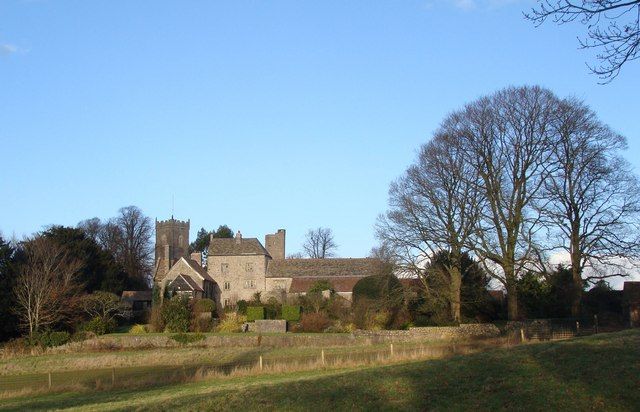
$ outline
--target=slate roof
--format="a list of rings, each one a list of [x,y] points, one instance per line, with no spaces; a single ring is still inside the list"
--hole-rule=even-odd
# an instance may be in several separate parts
[[[229,256],[252,255],[263,255],[270,256],[269,254],[257,238],[242,238],[241,242],[237,242],[235,238],[212,238],[208,250],[208,256]]]
[[[191,259],[187,258],[183,258],[186,262],[190,268],[191,268],[199,274],[206,280],[210,281],[211,282],[215,282],[203,267],[195,261]]]
[[[384,269],[384,262],[377,259],[369,258],[332,258],[328,259],[296,259],[270,260],[268,267],[266,277],[277,278],[289,278],[306,277],[325,278],[348,277],[360,278],[378,274]]]
[[[189,290],[204,291],[194,280],[187,276],[181,274],[172,280],[169,284],[170,285],[179,291]]]
[[[322,277],[299,277],[293,278],[289,291],[289,293],[306,293],[317,281],[326,280],[331,284],[335,292],[347,293],[351,293],[355,284],[363,277],[355,276],[343,276],[341,277],[324,278]]]

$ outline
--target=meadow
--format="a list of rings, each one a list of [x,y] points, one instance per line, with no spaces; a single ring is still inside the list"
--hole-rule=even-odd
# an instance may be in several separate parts
[[[63,392],[42,392],[25,395],[16,394],[0,399],[0,410],[39,410],[72,408],[83,410],[277,410],[492,410],[497,409],[532,410],[637,410],[640,402],[640,331],[636,329],[554,342],[533,343],[511,347],[488,349],[469,354],[455,355],[429,360],[406,357],[372,359],[368,362],[339,362],[307,368],[266,368],[260,373],[253,368],[228,374],[203,374],[186,381],[154,386],[68,390]],[[265,349],[264,356],[293,355],[292,350],[304,354],[305,348]],[[191,347],[170,351],[188,356]],[[122,353],[123,358],[131,357],[129,353]],[[338,352],[349,348],[333,348]]]

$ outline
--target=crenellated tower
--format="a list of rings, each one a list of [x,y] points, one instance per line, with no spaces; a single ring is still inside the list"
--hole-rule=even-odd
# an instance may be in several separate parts
[[[189,240],[190,220],[184,221],[177,220],[172,217],[169,220],[161,221],[156,220],[155,225],[156,232],[155,255],[155,266],[154,281],[159,282],[163,280],[166,274],[176,261],[182,257],[189,258]]]

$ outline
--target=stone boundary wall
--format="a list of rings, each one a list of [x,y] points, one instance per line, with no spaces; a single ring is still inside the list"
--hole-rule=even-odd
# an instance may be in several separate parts
[[[248,329],[250,332],[261,333],[283,333],[287,331],[287,320],[256,320],[253,322],[248,323]]]
[[[391,330],[369,331],[363,330],[355,331],[353,335],[360,336],[376,337],[380,340],[405,340],[409,341],[424,340],[457,340],[487,338],[498,337],[501,333],[498,327],[493,324],[463,324],[459,326],[427,327],[413,327],[408,330]]]

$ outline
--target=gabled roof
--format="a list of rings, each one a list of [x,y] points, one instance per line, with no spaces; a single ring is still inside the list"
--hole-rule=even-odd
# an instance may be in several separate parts
[[[240,242],[233,238],[214,238],[210,240],[210,244],[208,250],[208,256],[230,256],[253,255],[261,255],[270,256],[269,254],[257,238],[242,238]]]
[[[328,258],[326,259],[295,259],[271,260],[269,263],[266,277],[279,278],[314,277],[318,278],[351,277],[364,277],[379,274],[384,270],[385,264],[381,260],[372,258]]]
[[[211,282],[215,282],[214,281],[203,267],[195,261],[191,259],[182,257],[181,259],[182,259],[186,262],[188,266],[201,276],[202,278]]]
[[[344,293],[351,293],[355,284],[363,277],[347,276],[341,277],[333,277],[329,278],[317,277],[299,277],[293,278],[289,291],[289,293],[306,293],[317,281],[326,281],[331,284],[335,292]]]
[[[168,284],[179,291],[189,290],[192,291],[204,291],[194,280],[187,276],[180,274]]]

